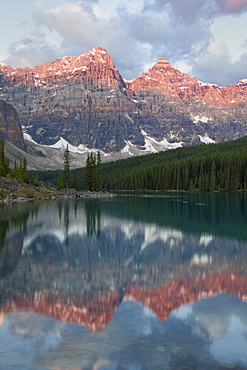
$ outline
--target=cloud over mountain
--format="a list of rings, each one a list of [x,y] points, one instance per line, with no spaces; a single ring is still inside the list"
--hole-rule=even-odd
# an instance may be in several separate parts
[[[221,29],[216,36],[215,25],[219,25],[219,19],[227,22],[228,29],[237,29],[234,20],[237,16],[242,29],[246,23],[247,0],[178,0],[144,0],[125,1],[116,0],[113,5],[105,0],[81,1],[55,1],[53,6],[46,6],[41,2],[37,3],[33,9],[32,20],[33,27],[29,34],[9,45],[9,55],[4,62],[15,67],[31,66],[51,61],[58,57],[66,55],[77,55],[85,52],[90,48],[100,46],[107,49],[124,78],[129,79],[134,78],[153,64],[158,58],[162,57],[168,60],[178,68],[184,67],[184,72],[196,74],[201,81],[221,84],[235,83],[239,76],[244,76],[246,70],[243,62],[246,58],[245,53],[246,48],[244,32],[238,32],[238,50],[236,46],[236,40],[226,36],[222,24]]]

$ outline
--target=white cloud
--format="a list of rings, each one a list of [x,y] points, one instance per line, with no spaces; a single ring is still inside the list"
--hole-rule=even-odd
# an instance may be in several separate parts
[[[145,8],[154,8],[158,11],[165,8],[169,10],[173,14],[175,18],[180,18],[184,22],[190,22],[197,21],[198,18],[202,18],[207,19],[227,14],[233,14],[238,15],[243,13],[247,11],[247,0],[186,0],[145,0]]]
[[[60,47],[59,43],[51,45],[45,41],[34,39],[24,39],[20,42],[14,43],[9,47],[10,56],[4,60],[4,63],[13,67],[19,67],[23,68],[28,67],[33,67],[33,66],[49,62],[55,60],[57,57],[57,51]]]
[[[165,58],[174,66],[183,72],[191,73],[202,81],[223,84],[233,83],[242,78],[247,78],[244,66],[246,61],[246,51],[245,36],[247,32],[247,0],[116,0],[112,3],[107,0],[85,0],[81,1],[71,0],[36,1],[36,6],[26,12],[31,18],[25,19],[23,12],[20,19],[25,36],[17,33],[9,35],[9,56],[4,58],[4,54],[0,47],[1,60],[14,67],[21,66],[30,66],[51,61],[65,55],[76,55],[86,52],[93,47],[101,46],[108,51],[118,69],[124,78],[129,79],[135,78],[154,64],[161,57]]]
[[[193,74],[197,76],[197,77],[204,82],[208,82],[215,83],[216,80],[220,86],[224,86],[230,83],[229,80],[229,74],[231,78],[231,83],[235,83],[241,79],[246,77],[246,70],[247,54],[243,54],[237,61],[232,61],[230,53],[225,43],[221,41],[217,40],[212,40],[208,46],[201,52],[199,56],[196,60],[193,67]]]
[[[145,66],[156,62],[159,57],[164,57],[172,63],[178,60],[185,56],[192,54],[195,46],[207,37],[207,28],[204,30],[200,23],[194,22],[190,28],[181,23],[176,24],[172,22],[169,12],[165,10],[157,14],[156,8],[146,7],[143,11],[130,9],[126,4],[119,5],[115,10],[115,14],[109,13],[101,8],[98,4],[91,8],[90,13],[83,8],[81,2],[78,3],[65,3],[57,8],[46,10],[37,9],[35,16],[35,20],[40,27],[46,27],[52,32],[56,32],[61,38],[61,49],[67,50],[67,55],[72,53],[77,54],[84,52],[93,47],[100,46],[107,49],[124,78],[135,78],[144,70]]]
[[[239,59],[240,56],[246,52],[246,46],[245,42],[247,38],[245,29],[246,31],[247,19],[247,14],[243,14],[237,17],[232,15],[228,15],[224,17],[217,18],[211,26],[210,29],[211,33],[213,34],[215,39],[218,39],[224,42],[227,46],[231,55],[232,60],[235,61]],[[240,32],[241,29],[244,32]]]
[[[247,11],[247,0],[215,0],[216,3],[218,7],[218,12],[221,14],[240,14]]]

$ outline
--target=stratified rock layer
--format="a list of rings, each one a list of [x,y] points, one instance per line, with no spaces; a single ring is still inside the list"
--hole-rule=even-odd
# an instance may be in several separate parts
[[[21,126],[19,122],[18,115],[15,109],[12,105],[6,103],[2,100],[0,100],[0,134],[3,139],[6,139],[10,141],[19,148],[24,149],[25,147]]]
[[[0,78],[1,98],[15,106],[19,114],[21,123],[36,142],[43,144],[54,144],[61,136],[75,146],[83,144],[89,148],[97,148],[108,152],[119,151],[129,142],[144,150],[145,145],[145,133],[159,141],[166,139],[171,143],[182,143],[186,145],[199,144],[206,136],[217,142],[235,139],[247,134],[247,80],[242,80],[235,84],[223,87],[198,81],[197,79],[179,71],[171,66],[167,61],[161,58],[153,67],[139,77],[132,81],[124,81],[105,49],[95,48],[84,54],[74,57],[65,57],[49,63],[32,68],[14,69],[8,66],[0,66]]]

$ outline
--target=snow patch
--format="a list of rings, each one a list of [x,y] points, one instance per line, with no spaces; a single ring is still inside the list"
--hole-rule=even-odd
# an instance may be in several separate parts
[[[200,86],[215,87],[220,87],[216,84],[206,83],[199,81],[198,82]]]
[[[96,48],[92,48],[88,53],[93,55],[100,54],[107,54],[107,52],[103,49]]]
[[[31,135],[30,135],[25,132],[23,132],[23,136],[24,140],[27,140],[35,144],[38,144],[32,139]]]
[[[41,147],[53,148],[54,149],[61,150],[65,150],[67,147],[68,144],[68,148],[71,153],[83,154],[88,153],[96,153],[99,151],[103,156],[107,156],[109,154],[107,154],[102,151],[98,149],[90,149],[85,146],[86,145],[81,144],[78,146],[77,147],[72,145],[67,141],[61,137],[60,138],[55,144],[49,145],[40,144],[34,141],[32,137],[28,134],[25,132],[23,132],[24,141],[25,140],[27,140]]]
[[[65,150],[67,147],[68,144],[68,148],[71,153],[75,153],[84,154],[90,152],[98,152],[98,149],[90,149],[85,146],[86,145],[81,144],[78,146],[77,147],[72,145],[67,141],[61,137],[60,136],[60,140],[56,141],[58,142],[52,145],[42,145],[42,146],[56,149]],[[104,155],[106,154],[104,152],[100,152]]]
[[[132,156],[135,155],[131,152],[131,148],[134,149],[135,149],[135,146],[129,141],[125,141],[126,145],[125,146],[121,151],[122,154],[125,154],[126,153]]]
[[[125,140],[125,147],[119,152],[122,154],[126,154],[130,156],[145,154],[150,153],[158,153],[156,152],[182,147],[183,142],[169,143],[165,137],[162,141],[158,141],[151,137],[147,135],[147,133],[143,130],[141,130],[141,133],[144,137],[145,142],[144,149],[141,149],[137,147],[128,140]],[[72,153],[76,153],[80,154],[91,153],[91,152],[96,153],[100,151],[102,155],[106,157],[110,155],[96,148],[92,149],[87,148],[85,145],[81,144],[77,146],[73,146],[67,141],[61,137],[57,142],[51,145],[40,144],[35,141],[25,130],[30,127],[22,126],[24,139],[25,140],[29,141],[38,146],[50,148],[58,150],[64,150],[68,147],[69,151]],[[126,118],[133,122],[130,116],[126,113]],[[100,122],[99,127],[101,126],[102,122]]]
[[[243,84],[243,83],[246,84],[247,83],[247,79],[241,79],[238,83],[238,85]]]
[[[128,79],[124,79],[123,78],[124,82],[128,83],[132,83],[135,79],[127,80]]]
[[[158,80],[147,75],[144,75],[144,79],[149,80],[158,81]]]
[[[83,67],[75,68],[73,69],[72,74],[76,72],[77,71],[81,70],[84,71],[88,69],[89,68],[85,66],[81,66]]]
[[[141,130],[142,135],[144,136],[145,142],[146,151],[154,153],[157,152],[164,150],[171,149],[175,149],[181,147],[182,147],[183,142],[173,143],[169,143],[165,137],[162,141],[158,141],[151,137],[147,135],[147,133],[143,130]]]
[[[200,123],[198,122],[209,123],[207,122],[212,121],[212,118],[211,117],[201,116],[202,115],[193,116],[191,113],[191,116],[193,120],[194,123]]]
[[[207,134],[205,134],[205,136],[198,135],[200,139],[200,141],[206,144],[215,143],[215,141],[213,139],[209,138]]]

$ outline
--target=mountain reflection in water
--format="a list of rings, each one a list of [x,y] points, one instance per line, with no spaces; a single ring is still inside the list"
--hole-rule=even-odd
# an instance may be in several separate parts
[[[247,369],[247,258],[247,233],[246,194],[176,195],[124,196],[107,199],[90,199],[44,202],[34,202],[6,205],[1,207],[0,285],[0,358],[4,369],[66,369],[223,369],[228,368]]]

